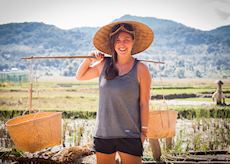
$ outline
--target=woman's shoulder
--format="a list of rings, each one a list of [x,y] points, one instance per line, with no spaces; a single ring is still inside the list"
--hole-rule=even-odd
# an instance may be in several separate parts
[[[143,78],[143,77],[146,78],[148,77],[151,78],[150,72],[148,66],[144,63],[142,61],[138,61],[137,70],[137,75],[139,80]]]
[[[142,71],[146,72],[145,71],[149,72],[149,69],[147,65],[143,62],[139,60],[138,62],[137,69],[138,67],[138,72],[144,72]]]

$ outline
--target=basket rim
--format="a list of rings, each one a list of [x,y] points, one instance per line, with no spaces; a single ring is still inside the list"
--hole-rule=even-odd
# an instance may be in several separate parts
[[[38,113],[33,113],[20,116],[15,117],[9,120],[5,123],[5,126],[8,127],[17,126],[29,123],[29,122],[33,122],[35,120],[33,119],[24,121],[19,123],[11,124],[10,123],[10,122],[15,120],[19,118],[24,116],[37,114],[40,113],[51,113],[51,115],[46,116],[39,118],[34,119],[37,120],[41,120],[46,119],[50,117],[54,117],[53,116],[62,114],[62,112],[36,112]]]

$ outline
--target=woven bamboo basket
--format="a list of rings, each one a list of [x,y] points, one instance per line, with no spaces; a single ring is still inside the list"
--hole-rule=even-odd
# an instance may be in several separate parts
[[[31,153],[53,146],[61,144],[61,112],[36,112],[38,113],[29,114],[17,117],[11,119],[6,122],[6,127],[10,136],[14,143],[17,149],[21,150],[22,151],[31,152]]]
[[[147,137],[151,139],[165,138],[169,138],[175,136],[176,126],[177,112],[173,110],[158,110],[154,111],[150,111],[149,114],[149,121]]]

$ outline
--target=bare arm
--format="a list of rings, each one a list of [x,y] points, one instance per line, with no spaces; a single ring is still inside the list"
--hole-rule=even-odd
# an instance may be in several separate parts
[[[83,61],[80,65],[76,73],[76,79],[79,80],[89,80],[94,78],[99,77],[100,74],[104,64],[104,54],[98,53],[92,53],[89,55],[97,57],[95,58],[88,58]],[[93,64],[95,65],[90,65],[94,62],[97,62]]]
[[[144,142],[148,128],[149,110],[150,91],[151,83],[151,76],[147,66],[145,64],[141,63],[139,63],[138,68],[138,78],[140,85],[140,104],[141,122],[142,130],[141,128],[142,138],[142,142]]]

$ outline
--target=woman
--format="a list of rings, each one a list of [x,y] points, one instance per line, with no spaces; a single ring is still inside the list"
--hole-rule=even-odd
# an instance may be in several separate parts
[[[99,77],[99,109],[97,113],[95,133],[94,136],[94,148],[96,152],[97,163],[115,163],[115,156],[117,152],[120,156],[122,163],[131,163],[129,164],[141,163],[141,158],[143,151],[143,147],[142,145],[145,139],[148,128],[148,119],[151,77],[151,76],[147,66],[131,56],[143,51],[149,47],[153,40],[153,32],[149,27],[142,23],[134,21],[122,21],[120,22],[113,22],[99,29],[94,36],[93,40],[94,46],[101,52],[93,52],[89,54],[96,58],[88,58],[83,61],[77,71],[76,76],[77,80],[87,80]],[[104,53],[113,56],[111,57],[104,57]],[[93,62],[97,62],[95,64],[91,65]]]

